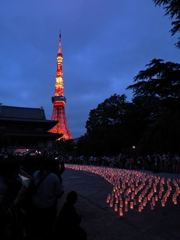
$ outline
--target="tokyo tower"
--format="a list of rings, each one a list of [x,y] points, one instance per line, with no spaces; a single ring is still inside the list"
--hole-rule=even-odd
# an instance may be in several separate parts
[[[72,138],[72,136],[69,130],[68,125],[66,119],[65,109],[64,105],[66,104],[66,99],[64,95],[64,88],[63,75],[62,68],[63,60],[62,49],[61,32],[59,35],[59,40],[57,58],[57,69],[56,73],[55,92],[53,98],[52,96],[53,110],[51,120],[59,121],[58,122],[53,128],[49,130],[49,132],[63,134],[58,140],[62,139],[63,140],[73,139]]]

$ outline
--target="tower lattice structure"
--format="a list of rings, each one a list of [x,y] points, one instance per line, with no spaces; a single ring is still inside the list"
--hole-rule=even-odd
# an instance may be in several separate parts
[[[51,119],[59,122],[53,127],[53,128],[49,130],[49,132],[63,134],[63,136],[57,140],[63,139],[61,140],[65,140],[72,139],[72,136],[68,127],[67,121],[66,118],[65,109],[66,99],[64,95],[64,90],[63,73],[62,68],[63,62],[62,47],[61,32],[59,35],[59,40],[57,58],[57,69],[56,73],[55,92],[53,98],[52,96],[53,110]]]

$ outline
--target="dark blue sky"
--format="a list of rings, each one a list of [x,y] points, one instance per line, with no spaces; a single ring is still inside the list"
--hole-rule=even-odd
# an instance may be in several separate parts
[[[175,48],[174,44],[177,40],[177,36],[171,37],[169,30],[171,29],[171,22],[161,7],[155,7],[153,0],[42,0],[0,0],[0,35],[0,101],[3,105],[23,107],[32,107],[39,108],[43,105],[47,119],[51,119],[53,107],[51,100],[55,90],[56,64],[56,57],[58,45],[58,37],[60,28],[62,33],[63,67],[64,90],[67,101],[65,107],[66,115],[69,128],[74,138],[80,137],[86,132],[85,125],[89,115],[90,110],[94,109],[100,103],[114,94],[125,94],[130,102],[132,98],[132,91],[126,89],[127,86],[133,83],[133,78],[140,70],[144,70],[146,65],[154,58],[160,58],[166,61],[170,61],[179,63],[180,57],[179,50]]]

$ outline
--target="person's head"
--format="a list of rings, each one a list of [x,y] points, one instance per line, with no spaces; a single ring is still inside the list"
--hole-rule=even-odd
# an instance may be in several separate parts
[[[11,157],[13,156],[8,156],[10,157],[3,159],[5,158],[1,158],[0,161],[0,175],[7,177],[10,180],[17,177],[17,176],[19,169],[19,161],[15,158]]]
[[[36,160],[37,169],[41,170],[41,171],[45,170],[50,171],[52,166],[52,159],[48,156],[41,155],[37,157]]]
[[[68,193],[66,199],[67,202],[71,204],[75,204],[78,198],[78,196],[76,192],[74,191],[72,191]]]

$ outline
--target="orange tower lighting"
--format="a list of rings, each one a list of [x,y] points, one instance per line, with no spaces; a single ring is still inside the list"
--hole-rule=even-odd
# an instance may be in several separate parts
[[[64,95],[64,88],[63,75],[62,68],[63,60],[62,49],[61,32],[59,35],[59,40],[57,58],[57,69],[56,73],[55,92],[53,98],[52,96],[53,110],[51,119],[59,122],[53,127],[53,128],[48,131],[50,132],[63,134],[63,136],[57,140],[63,139],[61,140],[65,140],[72,139],[72,136],[69,130],[66,118],[65,109],[64,105],[66,104],[66,99]]]

